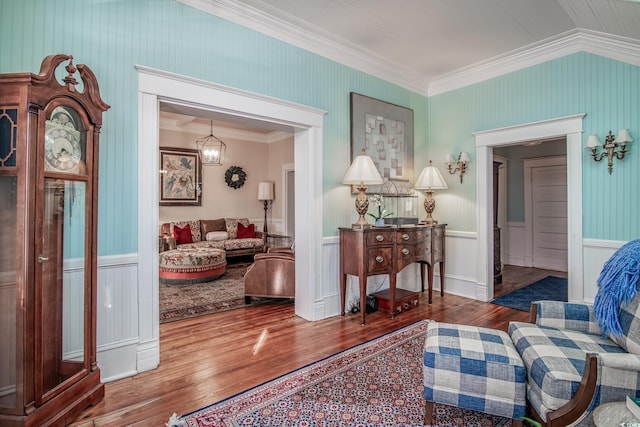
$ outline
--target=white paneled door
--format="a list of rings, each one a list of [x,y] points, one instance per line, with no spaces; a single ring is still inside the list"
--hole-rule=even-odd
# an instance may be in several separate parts
[[[567,271],[568,266],[567,259],[567,171],[566,164],[558,165],[533,167],[531,171],[532,209],[532,229],[533,235],[532,243],[533,267],[562,271]]]

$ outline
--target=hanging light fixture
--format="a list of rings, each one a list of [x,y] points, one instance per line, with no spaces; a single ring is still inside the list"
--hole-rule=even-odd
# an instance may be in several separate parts
[[[211,121],[211,133],[206,137],[196,141],[197,146],[202,165],[209,165],[222,166],[226,149],[226,144],[220,139],[213,135],[213,121]]]

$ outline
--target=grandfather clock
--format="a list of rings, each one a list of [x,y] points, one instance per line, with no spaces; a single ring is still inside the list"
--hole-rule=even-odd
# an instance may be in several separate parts
[[[84,408],[100,401],[105,393],[96,359],[97,208],[99,135],[103,113],[110,107],[101,100],[96,77],[88,67],[81,65],[74,66],[72,56],[60,54],[45,57],[39,74],[19,73],[0,75],[0,261],[0,426],[53,426],[69,424]]]

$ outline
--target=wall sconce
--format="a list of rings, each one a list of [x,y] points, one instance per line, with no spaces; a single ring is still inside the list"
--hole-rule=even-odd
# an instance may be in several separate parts
[[[202,165],[211,165],[222,166],[226,149],[226,144],[220,139],[213,135],[212,120],[211,123],[211,132],[207,137],[197,140],[196,143]]]
[[[620,160],[624,158],[626,151],[626,144],[634,141],[633,140],[630,135],[628,129],[620,129],[616,138],[610,131],[605,140],[604,151],[598,153],[598,147],[602,146],[602,145],[597,135],[589,135],[587,139],[586,149],[591,149],[591,154],[595,162],[601,161],[606,156],[608,160],[608,170],[609,174],[612,174],[612,165],[614,156]],[[617,152],[618,145],[620,149]]]
[[[467,152],[461,151],[456,162],[451,154],[447,154],[446,159],[447,168],[450,174],[454,174],[459,170],[460,183],[464,182],[463,181],[463,176],[466,171],[467,166],[470,161],[469,156]],[[453,164],[458,165],[454,168]]]
[[[263,231],[266,235],[268,233],[267,220],[267,211],[270,203],[274,198],[274,182],[259,182],[258,191],[258,200],[263,201],[264,205],[264,220]]]
[[[415,184],[415,189],[421,190],[419,189],[425,190],[425,194],[424,207],[427,214],[426,218],[421,222],[429,226],[437,224],[437,221],[431,216],[435,208],[435,199],[432,198],[433,190],[440,189],[448,189],[447,185],[439,170],[433,166],[431,161],[429,161],[428,166],[424,168]]]
[[[353,228],[364,228],[370,226],[365,219],[369,204],[369,200],[365,193],[367,188],[366,185],[378,185],[383,184],[383,180],[373,161],[370,156],[366,155],[363,149],[361,154],[355,158],[346,173],[343,180],[343,184],[354,185],[358,185],[359,194],[356,197],[355,204],[356,210],[359,215],[359,219],[356,223],[352,224]]]

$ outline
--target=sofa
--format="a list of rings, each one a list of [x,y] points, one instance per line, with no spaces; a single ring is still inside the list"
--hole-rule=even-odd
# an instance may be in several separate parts
[[[160,251],[177,249],[204,248],[222,249],[226,251],[226,258],[241,256],[252,255],[263,253],[266,247],[266,234],[255,230],[255,226],[246,218],[219,218],[215,219],[178,221],[163,223],[160,228]]]

